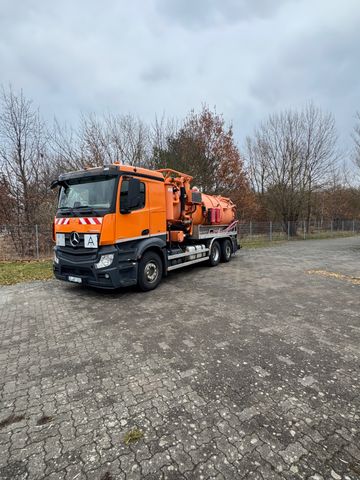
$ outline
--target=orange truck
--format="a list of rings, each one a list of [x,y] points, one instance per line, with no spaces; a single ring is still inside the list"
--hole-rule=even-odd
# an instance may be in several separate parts
[[[138,284],[142,291],[153,290],[170,271],[205,261],[211,266],[216,266],[220,261],[228,262],[238,249],[236,211],[234,203],[229,198],[207,195],[190,185],[193,177],[170,169],[154,170],[115,164],[62,174],[52,183],[51,188],[59,187],[58,207],[53,226],[53,236],[55,243],[53,268],[56,279],[108,289]]]

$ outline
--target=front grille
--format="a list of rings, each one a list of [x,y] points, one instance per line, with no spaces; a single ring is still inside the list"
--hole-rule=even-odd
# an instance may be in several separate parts
[[[79,263],[77,262],[83,263],[87,262],[88,263],[93,263],[97,260],[98,256],[97,254],[97,250],[87,249],[71,249],[67,247],[58,247],[58,256],[64,261],[68,261],[72,263]]]
[[[66,275],[83,276],[94,277],[92,270],[89,268],[82,267],[76,266],[62,266],[61,270],[61,274]]]
[[[81,248],[77,248],[65,246],[66,247],[57,247],[60,252],[64,254],[64,258],[68,258],[72,260],[75,258],[81,258],[81,260],[84,260],[88,258],[90,260],[95,259],[98,251],[98,249]]]

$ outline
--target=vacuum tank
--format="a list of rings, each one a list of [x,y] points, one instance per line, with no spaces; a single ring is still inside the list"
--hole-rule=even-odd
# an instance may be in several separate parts
[[[165,182],[167,221],[172,229],[177,229],[191,231],[193,226],[198,225],[228,225],[234,221],[236,216],[236,205],[228,198],[217,195],[210,195],[202,193],[195,187],[191,188],[190,183],[193,178],[186,174],[170,169],[161,169],[160,171],[164,176]]]

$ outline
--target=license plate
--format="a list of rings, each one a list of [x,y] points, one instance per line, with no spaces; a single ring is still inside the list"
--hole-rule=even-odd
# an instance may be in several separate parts
[[[82,278],[78,277],[70,276],[68,276],[68,281],[76,283],[82,283]]]

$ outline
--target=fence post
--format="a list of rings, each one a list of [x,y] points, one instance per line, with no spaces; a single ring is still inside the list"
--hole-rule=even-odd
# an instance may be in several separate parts
[[[250,221],[249,226],[249,231],[250,239],[252,239],[252,221]]]
[[[290,221],[288,221],[288,240],[290,240]]]
[[[344,219],[342,222],[342,232],[344,232]]]
[[[353,220],[352,225],[353,234],[355,234],[355,220]]]
[[[333,220],[331,220],[331,235],[333,235]]]
[[[39,237],[38,226],[36,223],[35,228],[35,236],[36,252],[36,257],[39,261]]]
[[[270,243],[272,240],[272,221],[270,221]]]
[[[307,221],[303,220],[303,237],[305,241],[306,239],[306,222]]]

